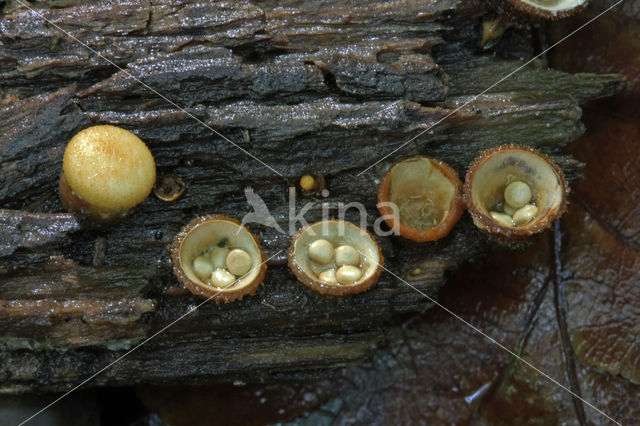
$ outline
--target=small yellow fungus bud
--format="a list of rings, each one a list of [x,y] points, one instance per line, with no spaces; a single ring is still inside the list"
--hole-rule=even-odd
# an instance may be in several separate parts
[[[61,199],[65,208],[75,213],[85,215],[98,222],[108,222],[116,220],[125,215],[148,196],[154,186],[156,177],[156,169],[153,157],[146,145],[134,134],[124,129],[109,125],[100,125],[87,128],[77,133],[67,145],[63,158],[63,168],[60,180]]]
[[[304,191],[310,191],[316,188],[317,184],[315,178],[311,175],[305,175],[300,178],[300,182],[299,183],[301,187]]]

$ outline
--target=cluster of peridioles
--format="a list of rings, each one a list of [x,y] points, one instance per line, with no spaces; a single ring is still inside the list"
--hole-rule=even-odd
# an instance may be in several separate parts
[[[400,237],[422,243],[438,240],[449,234],[467,207],[476,226],[483,231],[504,241],[518,241],[545,230],[565,212],[569,189],[563,173],[548,157],[531,148],[514,145],[501,145],[483,152],[468,166],[464,186],[453,169],[440,160],[423,155],[396,161],[382,177],[378,191],[379,210],[384,220]],[[154,158],[144,142],[131,132],[114,126],[102,125],[84,129],[72,138],[65,151],[60,182],[61,199],[65,208],[94,223],[108,223],[123,218],[148,196],[155,185],[156,171]],[[257,237],[236,219],[214,214],[194,219],[177,234],[170,249],[174,273],[180,282],[193,293],[220,302],[230,302],[255,293],[266,277],[267,260]],[[304,227],[293,236],[288,253],[289,266],[298,280],[319,293],[338,296],[360,293],[369,289],[379,280],[383,267],[383,254],[376,238],[364,229],[343,220],[325,220]],[[306,194],[319,186],[312,175],[305,175],[299,183]],[[184,193],[184,187],[177,184],[175,196],[159,197],[172,202]]]

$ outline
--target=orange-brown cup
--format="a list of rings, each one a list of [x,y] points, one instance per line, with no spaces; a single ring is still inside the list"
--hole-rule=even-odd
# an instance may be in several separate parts
[[[381,249],[375,238],[367,231],[349,222],[338,220],[326,220],[311,224],[299,230],[293,237],[288,253],[288,265],[298,280],[315,291],[325,295],[342,296],[361,293],[370,289],[379,279],[382,272],[384,261]],[[354,282],[346,284],[342,284],[335,281],[322,279],[322,272],[332,269],[338,269],[336,262],[336,257],[332,257],[326,264],[318,264],[309,258],[309,245],[320,239],[328,241],[335,248],[346,245],[353,247],[357,252],[359,257],[357,266],[362,272],[361,277]]]
[[[482,230],[505,241],[521,240],[546,229],[566,211],[569,188],[563,173],[547,156],[531,148],[517,145],[501,145],[482,152],[470,165],[466,174],[464,190],[465,202],[476,226]],[[527,183],[533,192],[532,202],[538,209],[536,216],[524,226],[506,226],[493,219],[489,212],[504,201],[504,189],[510,183],[518,180]]]
[[[173,271],[180,283],[192,293],[206,298],[210,298],[217,303],[226,303],[241,299],[247,295],[254,295],[265,279],[267,267],[265,255],[261,248],[258,238],[245,227],[238,220],[221,215],[214,214],[195,218],[180,231],[176,236],[170,250],[173,266]],[[249,272],[240,277],[231,285],[223,287],[218,287],[198,277],[194,270],[193,262],[195,258],[206,254],[215,247],[226,248],[230,250],[237,248],[244,250],[250,255],[252,266]]]
[[[442,161],[424,156],[419,156],[402,160],[394,164],[388,172],[381,179],[378,192],[378,209],[388,226],[397,230],[402,237],[418,242],[434,241],[447,236],[453,227],[459,220],[464,210],[464,203],[462,195],[462,183],[453,169]],[[388,203],[397,206],[397,213]]]

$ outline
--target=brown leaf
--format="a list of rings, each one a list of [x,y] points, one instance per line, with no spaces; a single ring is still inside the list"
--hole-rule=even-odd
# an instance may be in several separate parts
[[[552,64],[564,70],[574,72],[610,72],[614,69],[628,77],[628,89],[615,97],[591,103],[585,109],[584,119],[589,130],[584,137],[568,146],[567,150],[587,165],[584,170],[585,179],[574,186],[574,199],[579,204],[564,221],[568,240],[564,261],[566,269],[573,275],[567,282],[568,325],[576,355],[587,363],[612,374],[619,374],[635,383],[640,383],[640,342],[638,338],[640,319],[640,290],[637,285],[640,277],[640,41],[638,35],[639,16],[631,11],[640,5],[639,1],[631,1],[593,23],[589,31],[583,31],[561,44],[552,57]],[[591,14],[575,18],[570,25],[578,25],[595,15],[595,11]],[[556,26],[554,33],[559,37],[570,26]],[[612,2],[596,2],[596,9],[602,10]]]
[[[137,393],[144,404],[158,413],[164,421],[173,426],[206,425],[259,425],[274,422],[297,415],[325,401],[327,397],[327,385],[321,388],[307,384],[283,385],[284,386],[272,385],[265,386],[257,385],[237,386],[229,384],[215,386],[187,387],[139,387]]]
[[[593,102],[585,107],[584,121],[588,129],[587,135],[569,145],[566,150],[588,165],[584,170],[585,179],[574,186],[575,198],[611,232],[618,238],[638,250],[640,246],[640,40],[638,34],[639,17],[628,13],[634,4],[638,8],[640,1],[629,1],[622,7],[593,22],[590,27],[569,38],[555,49],[550,62],[556,67],[569,72],[614,72],[624,74],[628,80],[628,90],[611,98]],[[595,12],[574,18],[572,22],[554,26],[554,35],[558,38],[595,16]],[[596,7],[603,8],[608,3],[596,2]]]
[[[637,384],[640,383],[640,288],[640,254],[618,240],[601,226],[585,211],[575,206],[565,222],[568,242],[564,258],[565,268],[571,272],[571,278],[566,281],[566,294],[568,306],[568,325],[576,355],[585,362],[613,375],[619,374]]]
[[[574,186],[574,199],[600,220],[604,227],[619,239],[637,250],[640,248],[640,125],[638,121],[622,119],[593,107],[585,112],[585,120],[590,128],[588,134],[568,148],[574,156],[588,165],[584,169],[585,179]],[[640,96],[636,104],[628,104],[628,109],[640,110]]]

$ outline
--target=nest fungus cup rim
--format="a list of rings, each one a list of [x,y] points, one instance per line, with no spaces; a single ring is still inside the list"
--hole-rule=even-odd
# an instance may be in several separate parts
[[[294,234],[288,252],[288,265],[298,280],[313,290],[324,295],[343,296],[362,293],[370,289],[379,279],[383,270],[384,260],[381,248],[374,236],[368,231],[346,221],[333,219],[313,223],[302,228]],[[342,223],[346,232],[358,232],[357,236],[366,240],[370,246],[366,253],[361,247],[356,247],[361,257],[363,252],[371,257],[377,257],[377,259],[370,259],[363,277],[359,279],[353,284],[329,284],[315,278],[307,272],[301,255],[306,255],[306,249],[305,242],[311,242],[317,239],[332,239],[328,236],[316,231],[317,228],[322,229],[323,225],[329,227],[340,226]],[[344,243],[346,236],[339,240],[332,243]],[[314,230],[315,235],[310,235],[309,230]],[[304,239],[309,235],[310,240]]]
[[[86,128],[75,134],[66,146],[63,158],[63,165],[59,183],[61,200],[65,208],[70,211],[99,223],[109,223],[121,218],[148,197],[154,186],[156,178],[156,169],[154,157],[144,142],[132,132],[112,125],[99,125]]]
[[[264,281],[267,269],[266,257],[256,236],[238,220],[219,214],[211,214],[195,218],[180,230],[176,236],[170,248],[174,274],[180,283],[192,293],[206,298],[210,298],[217,303],[227,303],[238,300],[242,300],[245,295],[255,295],[259,287]],[[191,247],[185,247],[185,242],[199,231],[207,231],[206,227],[220,225],[222,229],[231,227],[238,240],[242,239],[242,248],[250,254],[254,260],[252,268],[244,278],[240,277],[239,282],[228,289],[220,289],[203,282],[193,273],[188,272],[191,268],[185,268],[184,263],[183,249],[187,249]],[[212,247],[222,238],[228,237],[232,246],[234,240],[232,235],[225,235],[209,232],[203,237],[202,247],[197,247],[193,249],[191,260],[196,257],[197,249],[201,250],[205,247]],[[247,283],[242,284],[246,279]]]
[[[153,188],[154,195],[159,199],[166,202],[173,202],[180,198],[186,190],[186,186],[183,180],[178,176],[172,173],[164,175],[159,178]]]
[[[508,2],[512,7],[525,14],[541,18],[550,19],[554,20],[564,18],[580,11],[587,6],[589,0],[555,0],[544,2],[546,1],[534,0],[503,0]]]
[[[448,235],[455,225],[460,219],[464,211],[465,205],[462,195],[462,191],[463,185],[456,172],[447,164],[440,160],[426,156],[415,156],[398,161],[393,164],[391,168],[383,176],[380,181],[378,192],[378,208],[380,213],[389,227],[393,229],[397,226],[398,231],[403,238],[418,242],[424,242],[435,241]],[[445,215],[436,226],[423,230],[416,229],[404,223],[398,218],[397,224],[392,210],[389,206],[380,204],[391,201],[391,186],[394,168],[405,163],[422,160],[429,161],[451,184],[454,190],[450,203]]]
[[[509,241],[522,240],[530,236],[541,232],[549,228],[553,222],[562,216],[567,209],[568,197],[570,190],[562,170],[546,155],[532,148],[513,144],[497,146],[484,151],[476,157],[467,170],[464,187],[464,198],[468,209],[476,226],[505,242]],[[556,185],[554,195],[560,200],[552,206],[539,206],[540,213],[528,224],[521,226],[513,227],[501,225],[488,215],[488,208],[480,209],[473,201],[474,180],[478,172],[489,161],[509,152],[513,152],[523,155],[530,155],[539,164],[549,169],[545,171],[554,174]],[[534,199],[537,199],[535,185],[533,185]],[[518,180],[529,180],[524,177],[518,177]]]

